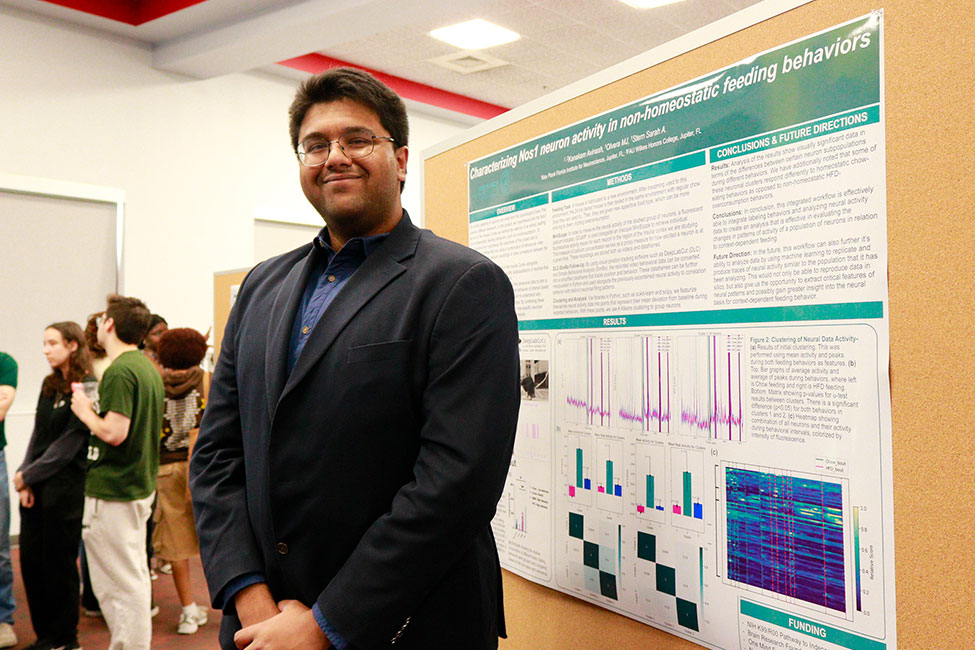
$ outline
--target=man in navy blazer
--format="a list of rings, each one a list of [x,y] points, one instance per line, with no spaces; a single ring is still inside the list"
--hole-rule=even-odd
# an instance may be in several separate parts
[[[301,188],[327,224],[313,243],[259,264],[246,276],[230,315],[189,473],[204,568],[214,605],[225,610],[220,637],[223,649],[406,648],[475,650],[495,647],[505,634],[499,561],[490,525],[510,462],[519,405],[518,338],[512,288],[504,273],[484,256],[415,227],[401,206],[400,193],[406,174],[408,125],[402,100],[372,76],[356,70],[338,68],[309,79],[300,88],[291,109],[291,139],[299,160]]]

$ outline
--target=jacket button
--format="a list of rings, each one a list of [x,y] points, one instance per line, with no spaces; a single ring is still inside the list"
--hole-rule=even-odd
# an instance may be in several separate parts
[[[278,554],[283,555],[287,554],[289,550],[287,544],[283,542],[278,542],[276,545],[276,550]]]

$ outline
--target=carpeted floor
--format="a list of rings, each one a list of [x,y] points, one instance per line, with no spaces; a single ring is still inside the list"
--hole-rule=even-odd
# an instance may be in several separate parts
[[[153,592],[155,601],[161,611],[153,620],[153,634],[151,647],[155,650],[174,650],[178,648],[183,650],[212,649],[218,648],[217,640],[221,613],[210,608],[208,624],[192,635],[180,635],[175,632],[181,608],[171,576],[158,573],[158,579],[153,581]],[[15,630],[19,639],[18,648],[26,647],[35,640],[25,599],[19,564],[19,549],[12,548],[12,557],[15,579],[15,594],[17,605],[15,616]],[[82,616],[79,623],[79,642],[85,650],[102,650],[108,647],[110,638],[104,619]],[[197,557],[191,563],[194,596],[198,604],[209,604],[207,593],[200,561]]]

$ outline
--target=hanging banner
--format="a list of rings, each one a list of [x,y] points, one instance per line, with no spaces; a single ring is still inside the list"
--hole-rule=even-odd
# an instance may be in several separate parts
[[[882,12],[877,12],[469,163],[469,243],[502,266],[514,283],[521,335],[522,406],[515,451],[494,526],[504,567],[522,576],[715,649],[876,649],[896,647],[888,322]]]

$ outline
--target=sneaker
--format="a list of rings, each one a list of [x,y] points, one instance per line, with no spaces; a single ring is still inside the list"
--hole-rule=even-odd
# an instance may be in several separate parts
[[[51,650],[82,650],[81,646],[76,642],[72,642],[67,644],[58,646],[51,647]]]
[[[205,625],[208,621],[208,614],[206,608],[195,604],[186,608],[181,613],[178,624],[177,631],[178,634],[192,634],[197,631],[199,627]]]
[[[18,639],[13,627],[10,623],[0,623],[0,648],[5,648],[17,646]]]
[[[168,575],[172,575],[172,564],[167,562],[160,565],[158,569],[159,572]]]
[[[180,615],[177,628],[177,633],[187,635],[196,633],[199,626],[194,620],[192,616],[183,611]]]
[[[198,626],[202,626],[208,623],[208,611],[206,606],[195,605],[196,612],[195,621]]]
[[[155,617],[159,614],[160,610],[159,606],[154,602],[151,603],[150,615],[151,617]]]
[[[83,615],[87,617],[102,617],[102,613],[101,613],[100,609],[93,609],[83,608],[82,611]]]

